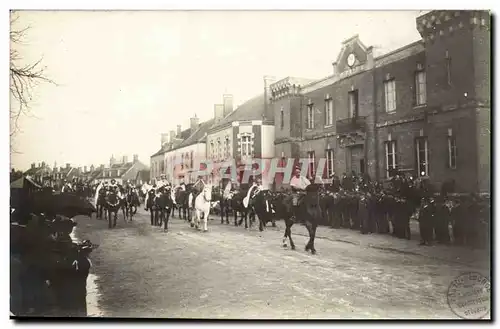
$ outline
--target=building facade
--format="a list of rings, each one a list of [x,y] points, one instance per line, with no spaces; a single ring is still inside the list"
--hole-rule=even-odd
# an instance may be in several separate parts
[[[215,123],[209,130],[207,136],[206,150],[207,157],[214,165],[212,174],[209,178],[213,184],[224,186],[227,179],[222,179],[219,175],[220,166],[234,160],[237,172],[237,181],[241,183],[246,171],[251,171],[246,174],[253,177],[256,173],[253,169],[257,169],[255,164],[252,168],[252,159],[260,159],[262,165],[267,167],[274,155],[274,118],[270,101],[269,87],[273,79],[269,77],[264,77],[264,92],[245,102],[233,110],[232,99],[225,95],[222,105],[224,116],[220,118],[217,104],[215,108],[214,119]],[[263,184],[268,186],[273,182],[268,182],[263,176]],[[229,167],[225,173],[231,174]]]
[[[477,11],[433,11],[417,18],[417,27],[423,39],[384,55],[375,58],[372,47],[365,46],[357,36],[344,41],[336,62],[333,63],[333,74],[323,79],[307,83],[304,79],[286,78],[271,85],[271,96],[276,125],[275,134],[275,151],[283,158],[310,158],[308,174],[326,180],[335,171],[340,177],[342,173],[368,174],[371,178],[383,181],[389,179],[396,169],[425,177],[439,187],[445,180],[455,180],[456,191],[489,191],[490,171],[490,89],[489,67],[490,59],[490,13]],[[319,158],[327,159],[323,170],[317,167]]]

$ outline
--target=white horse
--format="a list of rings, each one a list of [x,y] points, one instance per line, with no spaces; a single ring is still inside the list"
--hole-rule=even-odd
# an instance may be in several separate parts
[[[196,197],[194,211],[195,209],[195,215],[191,217],[191,226],[195,226],[197,229],[200,227],[201,213],[203,213],[203,218],[202,222],[203,226],[203,231],[206,232],[208,231],[207,223],[208,225],[208,219],[211,207],[212,189],[212,184],[206,184],[202,192]],[[192,204],[192,199],[193,195],[190,192],[189,199],[189,204]],[[194,221],[196,216],[196,224]]]

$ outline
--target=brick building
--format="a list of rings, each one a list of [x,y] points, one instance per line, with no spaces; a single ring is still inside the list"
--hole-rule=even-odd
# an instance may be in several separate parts
[[[275,153],[285,158],[310,158],[309,174],[327,178],[334,171],[339,174],[346,172],[367,173],[374,179],[384,180],[390,177],[393,168],[407,171],[416,176],[425,176],[438,186],[447,179],[454,179],[457,191],[488,191],[490,176],[490,80],[489,74],[490,52],[490,13],[475,11],[433,11],[417,18],[417,28],[423,39],[376,58],[371,47],[365,46],[357,36],[344,41],[336,62],[333,63],[333,74],[321,80],[310,82],[304,79],[286,78],[271,85],[271,96],[276,124],[275,137]],[[319,158],[327,158],[325,169],[321,173],[316,168]]]

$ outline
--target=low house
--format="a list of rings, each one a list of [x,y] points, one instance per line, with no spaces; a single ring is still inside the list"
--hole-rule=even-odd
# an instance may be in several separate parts
[[[31,164],[31,168],[27,170],[24,174],[24,176],[28,176],[29,177],[36,182],[41,185],[42,184],[46,181],[50,181],[52,174],[52,169],[44,162],[42,162],[37,165],[34,163]]]
[[[132,184],[136,184],[137,174],[139,171],[147,169],[147,166],[140,162],[137,155],[133,155],[133,161],[129,162],[126,156],[123,157],[121,162],[116,162],[113,156],[110,160],[110,164],[109,168],[102,168],[102,170],[99,174],[95,179],[96,182],[109,182],[114,179],[117,183],[122,184],[125,182],[128,182]]]
[[[146,170],[141,170],[137,172],[135,183],[138,185],[141,185],[150,181],[150,170],[148,169],[144,169]]]

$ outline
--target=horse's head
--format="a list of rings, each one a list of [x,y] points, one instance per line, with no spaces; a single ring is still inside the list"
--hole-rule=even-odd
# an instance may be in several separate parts
[[[211,201],[212,199],[212,185],[207,183],[203,189],[202,193],[206,201]]]

